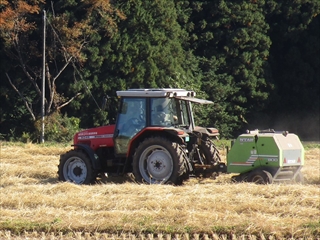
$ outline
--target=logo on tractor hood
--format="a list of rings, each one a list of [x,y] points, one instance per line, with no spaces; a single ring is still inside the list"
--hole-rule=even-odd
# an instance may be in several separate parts
[[[101,135],[94,135],[78,136],[79,141],[80,140],[87,139],[95,139],[100,138],[98,139],[105,138],[112,138],[113,136],[113,134],[103,134]]]
[[[85,131],[87,132],[81,132],[78,134],[79,136],[86,135],[97,135],[97,132],[89,132]]]

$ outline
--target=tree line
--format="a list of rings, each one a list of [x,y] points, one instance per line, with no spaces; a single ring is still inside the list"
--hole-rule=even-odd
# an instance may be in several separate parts
[[[199,97],[214,101],[213,106],[199,107],[195,106],[196,124],[206,126],[214,126],[220,130],[222,137],[230,138],[249,128],[273,128],[297,133],[304,139],[319,139],[320,39],[320,2],[316,0],[250,0],[193,1],[169,0],[162,1],[144,0],[121,0],[117,1],[99,0],[59,0],[55,1],[35,0],[5,0],[0,2],[0,73],[1,77],[0,96],[1,127],[0,138],[6,140],[39,140],[41,120],[41,87],[44,71],[45,75],[45,125],[46,139],[54,141],[69,141],[78,129],[114,123],[117,111],[116,91],[131,88],[183,88],[196,91]],[[106,112],[101,108],[101,100],[107,97],[110,105]],[[45,68],[43,68],[43,45],[45,41],[46,55]]]

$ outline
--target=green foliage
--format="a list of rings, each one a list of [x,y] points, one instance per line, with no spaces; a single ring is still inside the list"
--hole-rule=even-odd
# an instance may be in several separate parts
[[[80,130],[79,126],[80,122],[80,119],[73,117],[69,117],[65,114],[66,115],[61,115],[61,114],[56,112],[56,113],[50,115],[45,118],[45,132],[44,130],[45,136],[45,140],[47,141],[64,142],[68,142],[73,139],[74,134]],[[35,124],[37,136],[38,136],[38,140],[41,133],[41,128],[42,124],[41,120],[38,120]]]
[[[34,124],[41,112],[42,46],[42,27],[41,10],[46,9],[48,18],[46,50],[47,56],[46,116],[58,111],[62,114],[57,119],[71,116],[80,120],[78,127],[86,128],[114,122],[117,111],[118,101],[115,91],[131,88],[172,87],[196,90],[198,96],[214,101],[213,106],[200,106],[195,109],[197,124],[219,128],[222,138],[232,138],[245,128],[274,128],[281,126],[304,137],[319,138],[320,76],[320,2],[316,0],[246,1],[242,0],[200,1],[171,0],[165,1],[94,1],[90,0],[80,1],[71,0],[50,2],[36,1],[31,3],[22,0],[20,4],[4,3],[0,10],[0,102],[1,138],[6,140],[37,141],[38,137]],[[65,126],[57,120],[49,124],[48,137],[54,139],[55,132]],[[110,108],[106,113],[100,109],[102,98],[110,96]],[[60,140],[68,138],[67,134],[62,131]],[[9,83],[6,74],[12,79],[13,84]],[[292,116],[289,120],[282,117],[288,115]],[[294,124],[292,118],[300,118]],[[279,118],[283,121],[280,125]]]
[[[280,111],[286,111],[291,112],[297,109],[307,109],[313,112],[318,111],[320,106],[319,102],[320,86],[320,71],[319,67],[320,61],[320,34],[319,30],[320,22],[320,1],[314,1],[309,2],[299,1],[290,2],[293,6],[288,8],[289,1],[281,1],[276,7],[272,8],[268,20],[272,27],[270,36],[273,40],[273,46],[270,51],[273,57],[271,63],[272,70],[277,86],[276,91],[274,92],[272,104],[275,104]],[[278,19],[277,23],[273,19]],[[284,29],[288,29],[287,31],[283,32]]]
[[[120,89],[135,87],[149,88],[156,87],[177,87],[196,86],[197,83],[190,68],[194,63],[195,59],[190,53],[182,48],[183,41],[186,40],[186,33],[182,30],[177,21],[177,15],[173,1],[145,1],[139,0],[138,2],[126,1],[117,1],[117,3],[126,16],[126,20],[119,24],[119,32],[115,34],[105,48],[107,51],[107,61],[105,65],[112,77],[116,79],[119,84],[115,85]]]
[[[15,141],[20,140],[19,138],[25,133],[34,132],[33,121],[29,113],[20,97],[16,93],[12,91],[5,76],[2,71],[2,64],[0,64],[0,74],[1,78],[0,95],[0,113],[1,139],[11,141]],[[25,89],[28,91],[28,88]],[[30,91],[30,95],[32,94]]]
[[[304,225],[305,228],[310,229],[313,235],[318,236],[320,233],[320,221],[316,222],[311,222],[307,224]]]
[[[275,85],[274,91],[270,92],[270,99],[269,103],[263,111],[270,125],[275,126],[284,126],[285,129],[296,133],[304,139],[309,140],[320,139],[320,130],[319,123],[320,115],[319,111],[320,107],[320,70],[319,66],[320,62],[320,1],[294,1],[284,0],[282,1],[269,1],[266,5],[267,14],[266,20],[270,26],[269,34],[272,41],[272,45],[270,49],[270,67]]]
[[[21,141],[24,143],[28,143],[31,142],[31,137],[29,133],[25,132],[23,132],[21,137]]]
[[[5,230],[9,231],[14,234],[19,235],[23,232],[33,232],[31,231],[47,232],[54,231],[55,229],[55,225],[57,222],[55,218],[52,222],[44,223],[40,223],[33,221],[27,221],[23,220],[15,219],[13,220],[9,220],[1,221],[0,224],[0,230]]]
[[[218,2],[206,1],[198,1],[191,4],[192,11],[189,22],[184,26],[190,33],[190,43],[196,55],[201,59],[200,66],[203,75],[202,82],[202,90],[206,92],[209,98],[215,102],[215,106],[206,114],[210,125],[217,126],[225,137],[229,137],[234,131],[246,123],[246,115],[254,108],[261,108],[268,95],[268,91],[271,86],[266,77],[266,68],[268,55],[271,42],[267,34],[269,27],[265,20],[263,4],[253,4],[246,1],[222,1]]]
[[[320,143],[314,142],[302,142],[303,146],[304,146],[305,150],[314,149],[319,149],[320,151]]]

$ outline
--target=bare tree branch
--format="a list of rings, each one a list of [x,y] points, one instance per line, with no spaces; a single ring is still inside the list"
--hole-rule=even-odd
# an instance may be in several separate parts
[[[64,65],[56,75],[56,76],[52,78],[52,81],[49,80],[51,80],[51,76],[50,71],[48,65],[46,65],[47,78],[50,91],[50,101],[48,105],[48,112],[50,112],[52,107],[52,105],[54,101],[54,97],[56,89],[55,84],[55,83],[57,79],[65,69],[70,63],[73,58],[72,56],[70,57],[69,58]]]
[[[19,95],[24,102],[25,105],[31,115],[33,120],[34,120],[35,122],[36,118],[30,105],[27,100],[23,95],[12,82],[8,74],[6,73],[5,73],[10,83],[13,88]]]
[[[49,67],[47,63],[46,64],[45,66],[46,70],[46,75],[47,85],[49,89],[49,93],[50,99],[47,109],[47,113],[50,113],[51,112],[52,102],[53,104],[53,99],[55,92],[55,88],[51,80],[52,77],[51,76]]]
[[[64,70],[69,64],[73,58],[72,56],[70,57],[66,60],[66,61],[65,65],[64,65],[53,79],[53,84],[54,84],[56,80],[61,74]]]
[[[58,110],[67,105],[71,103],[74,99],[80,95],[81,95],[81,93],[77,93],[77,94],[66,102],[57,107],[57,111]]]
[[[18,59],[20,63],[20,65],[23,71],[26,75],[29,80],[31,81],[39,95],[40,97],[41,95],[41,91],[38,85],[37,85],[35,80],[34,79],[27,70],[27,69],[23,60],[23,57],[22,57],[19,45],[16,41],[14,41],[14,45],[16,50],[18,54]]]

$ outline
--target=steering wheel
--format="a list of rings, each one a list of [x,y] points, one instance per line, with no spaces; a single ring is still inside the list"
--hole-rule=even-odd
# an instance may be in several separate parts
[[[141,117],[139,115],[139,118],[131,118],[127,120],[122,129],[122,131],[127,133],[128,135],[132,135],[140,130],[144,124],[144,121],[142,119],[138,119]]]

